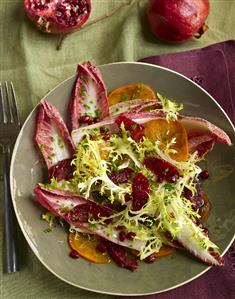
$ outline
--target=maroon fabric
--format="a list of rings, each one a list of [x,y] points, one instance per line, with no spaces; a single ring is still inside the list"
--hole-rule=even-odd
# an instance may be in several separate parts
[[[141,60],[141,62],[145,62],[162,66],[172,69],[187,76],[207,90],[220,104],[224,109],[235,125],[235,41],[226,41],[202,49],[165,55],[148,57]],[[230,248],[225,256],[225,267],[214,267],[197,279],[185,285],[174,290],[154,295],[139,297],[132,297],[130,298],[163,299],[234,299],[235,297],[235,242]]]
[[[153,56],[142,59],[141,62],[145,62],[162,66],[172,69],[187,76],[207,90],[222,106],[234,124],[235,122],[235,40],[216,44],[202,49],[171,54],[167,54],[158,56]]]

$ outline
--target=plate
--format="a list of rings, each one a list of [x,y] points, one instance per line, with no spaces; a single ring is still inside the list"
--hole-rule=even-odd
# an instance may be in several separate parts
[[[59,227],[50,233],[43,233],[48,224],[39,218],[43,211],[33,199],[32,191],[37,182],[44,182],[44,173],[40,157],[33,144],[33,138],[36,115],[36,107],[30,114],[24,124],[16,142],[13,154],[10,173],[11,179],[11,189],[15,211],[21,229],[32,250],[45,267],[60,279],[74,286],[91,291],[116,295],[144,295],[162,292],[178,287],[193,280],[210,269],[209,267],[188,254],[179,251],[152,264],[142,263],[136,271],[132,272],[122,269],[114,264],[98,265],[90,263],[83,259],[75,260],[69,258],[69,247],[67,243],[67,235],[63,229]],[[99,66],[109,91],[122,85],[135,82],[142,82],[150,85],[156,91],[185,105],[184,114],[203,117],[225,130],[232,140],[233,144],[235,143],[234,127],[224,111],[208,93],[190,80],[180,74],[162,67],[141,63],[117,63]],[[235,175],[234,171],[235,161],[235,151],[234,146],[216,145],[213,151],[206,157],[206,167],[211,174],[211,179],[205,184],[204,188],[212,203],[212,210],[207,225],[209,229],[211,238],[220,248],[223,255],[234,239],[235,225]],[[74,75],[62,83],[45,96],[61,113],[65,117],[70,96],[75,79]]]

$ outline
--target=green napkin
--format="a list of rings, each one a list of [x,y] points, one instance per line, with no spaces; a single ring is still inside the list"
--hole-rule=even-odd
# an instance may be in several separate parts
[[[65,39],[61,50],[57,51],[58,36],[53,36],[41,33],[27,20],[23,10],[23,0],[0,0],[0,18],[1,22],[0,31],[0,81],[13,80],[19,102],[23,121],[32,109],[45,94],[63,80],[74,74],[77,62],[88,60],[97,65],[117,61],[135,61],[147,56],[180,51],[203,47],[210,44],[234,38],[235,34],[235,2],[231,0],[211,0],[211,12],[208,20],[209,30],[198,40],[192,40],[182,45],[168,45],[157,40],[149,31],[145,18],[145,9],[147,0],[133,0],[131,4],[125,6],[114,15],[81,31],[71,34]],[[109,298],[111,296],[87,292],[66,284],[51,274],[36,258],[21,234],[21,247],[22,265],[20,273],[0,275],[0,299],[23,298],[45,299],[54,298],[58,299],[83,298]],[[91,20],[104,14],[129,1],[130,0],[92,0],[93,7]],[[3,231],[0,225],[0,256],[2,256],[2,247]],[[2,273],[2,259],[0,259],[0,270]],[[0,209],[0,221],[2,221],[2,209]],[[3,193],[1,184],[0,192]]]

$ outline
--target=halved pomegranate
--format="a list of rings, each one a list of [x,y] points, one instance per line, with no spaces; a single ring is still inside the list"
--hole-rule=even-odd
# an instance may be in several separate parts
[[[82,26],[86,22],[90,15],[91,9],[91,0],[24,0],[24,7],[26,12],[28,16],[36,25],[39,29],[43,31],[48,33],[59,34],[67,33],[75,30]]]

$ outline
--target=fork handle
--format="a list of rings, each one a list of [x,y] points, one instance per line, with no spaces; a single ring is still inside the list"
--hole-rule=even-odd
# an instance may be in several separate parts
[[[3,148],[3,166],[4,188],[4,241],[5,246],[4,267],[4,272],[10,273],[19,271],[19,261],[18,252],[19,254],[17,243],[17,224],[13,206],[12,201],[10,189],[10,179],[9,175],[10,163],[10,145]]]

